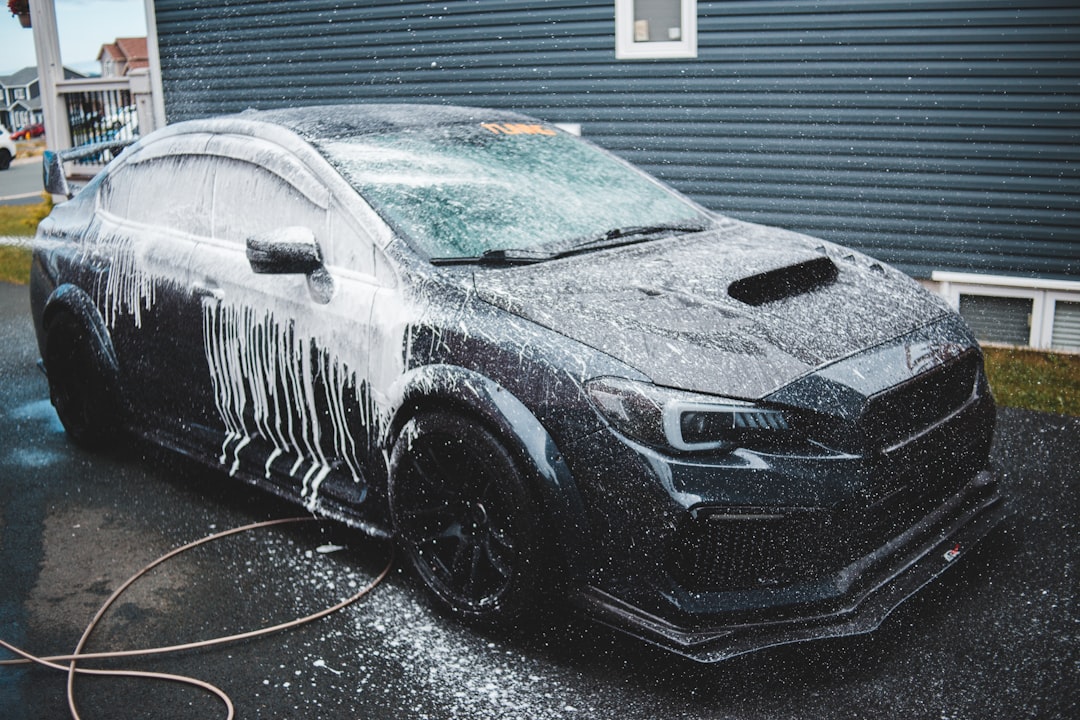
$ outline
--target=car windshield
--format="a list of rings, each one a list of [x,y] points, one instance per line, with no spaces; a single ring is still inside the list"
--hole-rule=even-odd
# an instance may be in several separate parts
[[[474,258],[507,251],[563,250],[579,241],[586,243],[631,236],[630,230],[684,229],[709,225],[708,215],[694,204],[603,151],[551,126],[532,124],[480,123],[423,127],[323,141],[317,145],[353,187],[422,252],[432,260]]]

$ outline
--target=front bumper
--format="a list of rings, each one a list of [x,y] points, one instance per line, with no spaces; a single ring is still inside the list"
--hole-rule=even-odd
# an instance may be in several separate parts
[[[587,586],[573,601],[599,622],[701,662],[713,662],[773,646],[807,640],[867,633],[878,627],[893,609],[951,566],[1010,513],[1007,505],[998,492],[996,479],[986,471],[978,474],[957,493],[910,528],[825,579],[832,589],[808,602],[774,606],[765,611],[737,611],[710,615],[707,624],[690,623],[682,625],[666,620],[619,599],[595,587]],[[696,604],[693,597],[672,598],[679,605]]]

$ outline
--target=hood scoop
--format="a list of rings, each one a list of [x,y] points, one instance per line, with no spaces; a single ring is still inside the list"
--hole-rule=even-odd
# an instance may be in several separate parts
[[[833,283],[838,275],[838,267],[827,257],[820,257],[811,260],[761,273],[734,281],[728,286],[728,295],[734,299],[751,306],[757,306],[810,292]]]

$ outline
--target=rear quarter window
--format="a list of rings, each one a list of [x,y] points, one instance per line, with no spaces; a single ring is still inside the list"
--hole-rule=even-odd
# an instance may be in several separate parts
[[[213,202],[213,169],[212,158],[194,155],[175,155],[126,164],[113,171],[104,181],[98,197],[101,209],[119,219],[196,235],[209,235]]]

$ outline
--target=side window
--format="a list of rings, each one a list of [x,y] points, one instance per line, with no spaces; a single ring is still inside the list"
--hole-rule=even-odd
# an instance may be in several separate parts
[[[196,155],[174,155],[124,165],[112,173],[103,183],[99,201],[104,210],[128,221],[156,226],[203,236],[209,233],[211,209],[213,201],[213,168],[209,157]]]
[[[226,158],[217,158],[217,170],[215,174],[212,235],[217,238],[242,245],[250,236],[283,227],[302,226],[311,229],[326,253],[327,232],[327,210],[312,201],[282,177],[260,166],[244,161]]]
[[[371,276],[375,276],[375,249],[370,235],[359,228],[354,220],[350,217],[334,202],[331,206],[327,239],[322,245],[327,264]]]
[[[133,167],[129,165],[124,165],[114,171],[104,178],[98,196],[99,206],[106,212],[120,218],[127,218],[133,174]]]
[[[686,58],[697,58],[697,0],[615,0],[616,39],[616,58],[621,59]]]

